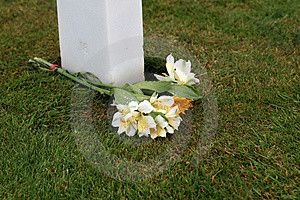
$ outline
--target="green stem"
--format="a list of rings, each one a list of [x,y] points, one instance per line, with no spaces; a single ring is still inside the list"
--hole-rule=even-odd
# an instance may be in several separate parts
[[[46,60],[39,58],[35,57],[34,60],[40,64],[44,65],[45,67],[45,65],[49,67],[54,64],[51,63],[46,61]]]
[[[118,88],[120,87],[108,85],[99,83],[95,83],[91,81],[87,80],[82,80],[76,77],[71,74],[60,68],[55,68],[54,70],[67,77],[74,81],[79,83],[85,86],[101,93],[102,94],[106,94],[110,96],[114,95],[113,94],[113,92],[109,90],[104,89],[94,86],[97,84],[99,86],[101,86],[109,88]],[[41,65],[43,65],[49,67],[53,65],[53,64],[48,62],[43,59],[39,58],[34,58],[34,61]],[[93,85],[94,83],[95,85]]]
[[[110,85],[108,85],[96,82],[91,81],[87,79],[86,80],[87,82],[96,86],[104,87],[109,88],[119,88],[121,87]]]
[[[110,96],[112,96],[113,92],[111,91],[100,88],[97,87],[91,84],[90,84],[87,82],[77,78],[78,77],[75,77],[68,73],[64,70],[60,68],[55,68],[56,71],[69,78],[74,81],[79,83],[85,86],[101,93],[102,94],[106,94]]]

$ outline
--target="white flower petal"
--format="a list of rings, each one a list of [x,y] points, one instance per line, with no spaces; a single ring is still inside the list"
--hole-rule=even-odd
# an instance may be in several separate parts
[[[176,77],[178,77],[178,79],[181,83],[185,84],[187,82],[188,78],[188,77],[183,71],[177,70],[176,71]]]
[[[185,72],[187,74],[189,74],[191,71],[191,63],[190,61],[186,62],[185,69],[184,73]]]
[[[127,114],[123,117],[124,121],[128,121],[129,120],[133,117],[132,113],[129,113]]]
[[[134,136],[136,132],[137,128],[137,127],[132,124],[130,124],[126,130],[126,135],[130,136]]]
[[[145,129],[147,130],[141,131],[143,132],[139,131],[139,137],[146,136],[147,138],[149,134],[150,136],[150,129]]]
[[[144,136],[148,136],[150,133],[150,128],[155,128],[156,126],[156,124],[154,120],[151,116],[144,116],[142,115],[139,119],[138,123],[138,127],[139,135],[140,137],[144,135]]]
[[[166,126],[167,132],[173,134],[174,133],[174,129],[170,126],[168,126],[170,125]]]
[[[166,110],[158,109],[160,110],[156,110],[156,112],[160,112],[164,114],[166,114],[167,111]]]
[[[169,106],[169,107],[173,105],[174,103],[174,98],[171,96],[162,96],[157,99],[157,103],[164,106]]]
[[[141,114],[140,112],[136,111],[135,111],[131,113],[133,118],[137,119]]]
[[[166,65],[167,71],[171,79],[174,79],[174,57],[171,55],[170,54],[167,58],[167,62]]]
[[[164,128],[167,126],[168,126],[168,122],[160,115],[158,115],[155,119],[155,121],[159,127]]]
[[[118,106],[117,104],[117,109],[125,115],[129,112],[131,111],[129,110],[128,106],[119,104]]]
[[[151,103],[149,101],[145,100],[139,104],[138,109],[141,113],[145,113],[147,114],[156,109],[151,105]]]
[[[150,132],[150,136],[152,139],[156,139],[154,138],[158,137],[157,131],[155,130],[154,130]]]
[[[186,84],[192,84],[200,82],[199,81],[199,79],[195,78],[195,74],[193,73],[188,73],[187,76]]]
[[[158,136],[162,137],[166,137],[166,133],[167,133],[165,129],[160,127],[158,127],[157,130]]]
[[[113,127],[118,127],[122,124],[121,120],[121,116],[122,118],[123,116],[120,112],[116,112],[113,117],[112,124]]]
[[[120,125],[118,130],[118,134],[120,134],[126,131],[127,127],[126,125],[128,124],[124,123]]]
[[[176,61],[174,65],[174,67],[176,71],[180,71],[184,73],[185,71],[186,63],[183,59],[179,59],[181,60]]]
[[[175,80],[169,77],[162,76],[160,75],[154,74],[155,77],[160,81],[173,81]]]
[[[171,63],[174,64],[174,58],[171,53],[166,59],[167,63]]]
[[[179,110],[178,106],[174,106],[176,107],[171,108],[167,114],[166,115],[167,118],[172,118],[176,117],[177,114]]]
[[[175,63],[175,79],[182,83],[183,84],[189,84],[191,85],[199,82],[199,80],[193,76],[195,76],[195,74],[194,73],[190,73],[191,71],[191,63],[190,61],[186,62],[183,60],[181,59]]]
[[[150,99],[150,103],[153,104],[156,102],[158,96],[159,95],[154,92],[151,97]]]
[[[176,117],[178,118],[174,118],[173,124],[173,128],[177,130],[178,130],[178,128],[182,120],[182,118],[180,117]]]
[[[184,84],[193,85],[199,82],[199,79],[198,81],[194,79],[190,79]]]
[[[148,123],[148,127],[151,128],[156,128],[156,123],[154,119],[150,116],[145,116],[146,119],[147,117]]]
[[[133,101],[131,102],[130,102],[128,106],[130,110],[130,112],[132,112],[138,109],[138,102],[134,101]]]

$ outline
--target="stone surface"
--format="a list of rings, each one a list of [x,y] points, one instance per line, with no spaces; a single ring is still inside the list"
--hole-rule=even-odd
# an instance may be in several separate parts
[[[60,46],[62,62],[62,67],[72,72],[87,71],[92,73],[100,79],[104,83],[122,86],[125,82],[133,83],[145,80],[144,79],[143,37],[142,16],[142,4],[141,0],[57,0],[58,10],[59,32],[60,42]]]

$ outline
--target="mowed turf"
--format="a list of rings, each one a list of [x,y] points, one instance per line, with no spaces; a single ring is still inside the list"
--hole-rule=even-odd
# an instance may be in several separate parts
[[[74,135],[71,117],[75,84],[63,76],[34,68],[28,63],[29,59],[37,56],[54,63],[59,63],[59,46],[56,7],[56,1],[18,0],[0,0],[0,156],[0,199],[72,199],[76,198],[95,199],[201,199],[299,199],[299,144],[300,121],[299,117],[300,101],[299,67],[300,31],[300,0],[214,0],[210,1],[198,0],[143,0],[144,36],[160,36],[184,46],[198,58],[207,72],[214,87],[218,103],[218,128],[210,149],[206,155],[202,157],[196,165],[191,164],[197,140],[201,137],[201,103],[195,103],[191,112],[194,122],[192,126],[193,138],[184,153],[170,168],[157,176],[140,181],[123,181],[103,173],[95,167],[81,151]],[[93,107],[93,122],[100,131],[99,138],[111,153],[125,160],[142,161],[151,160],[163,152],[170,139],[159,139],[152,143],[144,146],[133,146],[104,131],[108,129],[110,121],[105,113],[110,98],[95,93]]]

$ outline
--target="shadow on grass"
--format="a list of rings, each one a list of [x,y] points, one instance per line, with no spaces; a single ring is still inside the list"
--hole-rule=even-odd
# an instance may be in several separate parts
[[[214,91],[205,71],[196,58],[183,48],[171,42],[157,38],[148,38],[145,43],[150,45],[145,47],[145,70],[152,73],[145,73],[145,79],[155,81],[154,73],[166,73],[165,66],[165,59],[168,54],[169,49],[175,50],[174,57],[189,60],[194,64],[196,74],[200,76],[200,84],[196,86],[202,96],[202,104],[195,102],[195,107],[191,110],[187,111],[185,115],[181,115],[183,120],[179,128],[174,134],[170,134],[165,138],[157,138],[154,140],[148,137],[129,137],[124,134],[118,135],[116,129],[110,126],[112,120],[113,114],[117,111],[115,107],[110,106],[112,99],[93,94],[94,92],[84,87],[78,86],[74,89],[71,102],[71,122],[77,145],[87,160],[100,171],[109,176],[120,180],[133,181],[140,181],[155,177],[177,163],[188,147],[194,149],[194,164],[198,163],[204,155],[208,152],[213,141],[217,125],[217,101],[214,95]]]

